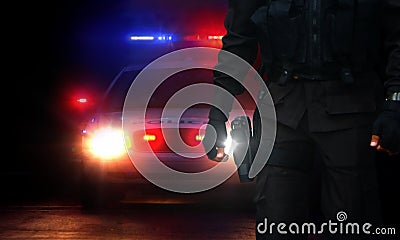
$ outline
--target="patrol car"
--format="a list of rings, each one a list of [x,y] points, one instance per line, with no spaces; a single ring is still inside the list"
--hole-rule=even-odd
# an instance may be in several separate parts
[[[126,191],[141,191],[141,188],[148,184],[155,184],[138,170],[137,165],[144,166],[146,172],[150,172],[158,178],[168,180],[171,176],[157,171],[153,172],[151,161],[155,159],[171,169],[185,173],[200,173],[216,167],[217,163],[208,159],[201,143],[208,118],[209,105],[201,103],[191,106],[186,109],[176,109],[164,115],[165,105],[169,99],[181,89],[198,83],[207,84],[212,84],[212,71],[208,69],[191,69],[177,73],[162,81],[149,99],[145,109],[141,106],[126,109],[127,96],[134,86],[133,83],[146,65],[134,65],[125,66],[111,82],[95,112],[89,118],[81,130],[81,149],[80,154],[81,168],[82,206],[89,208],[103,206],[124,199]],[[235,171],[236,167],[231,155],[229,159],[222,167],[227,171]],[[179,69],[191,63],[189,59],[171,65]],[[226,181],[234,184],[239,183],[238,177],[234,174]],[[152,71],[165,71],[168,66],[161,65],[152,69]],[[168,141],[177,142],[181,141],[183,146],[178,145],[173,148],[168,145]],[[195,91],[193,96],[197,94],[213,96],[214,92],[203,92]],[[250,104],[247,115],[252,116],[252,108]],[[230,140],[228,137],[227,149],[229,153]],[[129,128],[124,128],[123,123],[129,124]],[[237,113],[232,113],[231,118],[235,117]],[[229,120],[227,126],[229,133]],[[123,112],[129,111],[129,115]]]

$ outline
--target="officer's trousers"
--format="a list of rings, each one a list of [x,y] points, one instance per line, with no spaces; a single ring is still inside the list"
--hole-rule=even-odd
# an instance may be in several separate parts
[[[370,126],[364,126],[328,132],[313,133],[308,131],[307,120],[303,119],[299,128],[293,129],[278,123],[275,144],[267,164],[256,178],[256,233],[257,239],[306,239],[312,235],[317,239],[371,239],[374,228],[381,223],[381,216],[374,154],[375,150],[369,146],[370,136]],[[319,208],[321,214],[319,218]]]

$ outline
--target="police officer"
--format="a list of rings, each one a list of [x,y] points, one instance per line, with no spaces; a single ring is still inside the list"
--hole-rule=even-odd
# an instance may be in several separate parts
[[[307,235],[300,232],[294,234],[278,232],[277,226],[280,222],[286,224],[282,230],[288,232],[290,223],[306,223],[310,221],[310,196],[313,165],[320,165],[321,187],[320,205],[325,221],[340,223],[340,214],[347,217],[345,222],[378,224],[381,219],[374,156],[376,150],[392,155],[399,154],[400,147],[400,1],[394,0],[230,0],[225,22],[227,33],[223,38],[222,49],[237,55],[253,66],[259,50],[261,56],[263,73],[276,110],[277,128],[274,147],[266,165],[256,178],[256,185],[257,239],[306,239]],[[227,135],[225,124],[231,111],[229,107],[211,107],[208,124],[216,129],[217,139],[215,145],[207,154],[210,159],[220,162],[224,156],[224,141]],[[225,74],[215,71],[214,82],[234,95],[244,93],[244,87]],[[359,239],[360,235],[330,232],[325,228],[324,234],[335,239]],[[260,123],[255,113],[254,120],[256,134]],[[220,58],[218,66],[232,64]],[[205,143],[210,138],[210,131],[206,130]],[[270,227],[266,222],[276,224]],[[314,164],[318,159],[321,164]]]

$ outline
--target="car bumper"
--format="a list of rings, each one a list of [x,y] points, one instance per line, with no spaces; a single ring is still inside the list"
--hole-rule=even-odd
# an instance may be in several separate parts
[[[200,158],[184,158],[172,153],[164,153],[155,155],[146,153],[137,153],[132,161],[127,154],[120,158],[104,161],[104,160],[89,158],[84,158],[82,165],[82,169],[88,175],[95,176],[103,182],[112,183],[126,184],[151,183],[143,175],[149,174],[160,180],[164,181],[168,180],[173,181],[169,172],[160,171],[160,167],[156,165],[153,166],[154,157],[156,156],[158,161],[165,165],[167,167],[176,171],[187,173],[200,173],[211,169],[218,164],[226,164],[232,169],[233,159],[230,159],[230,163],[218,163],[210,160],[204,157]],[[240,182],[236,172],[226,180],[226,184],[243,185]],[[206,181],[212,181],[212,179],[206,179]],[[145,174],[140,173],[146,170]],[[140,168],[135,167],[140,164]]]

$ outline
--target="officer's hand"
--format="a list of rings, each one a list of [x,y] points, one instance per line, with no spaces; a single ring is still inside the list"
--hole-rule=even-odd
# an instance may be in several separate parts
[[[380,143],[380,137],[377,135],[372,135],[371,140],[370,146],[375,147],[377,151],[384,152],[388,154],[390,156],[398,154],[400,152],[394,152],[386,148],[382,147],[382,145]]]
[[[371,139],[370,146],[376,148],[376,150],[387,153],[388,155],[392,155],[399,154],[400,150],[400,111],[391,110],[385,110],[379,114],[373,126]]]
[[[229,156],[224,152],[225,142],[227,138],[227,133],[226,129],[225,122],[216,120],[210,120],[207,125],[205,135],[203,141],[202,139],[202,143],[207,153],[207,157],[211,160],[219,162],[223,162],[227,160]]]
[[[226,154],[224,148],[221,148],[217,147],[217,154],[215,158],[211,160],[213,160],[219,162],[224,162],[228,160],[229,156],[229,155]]]

